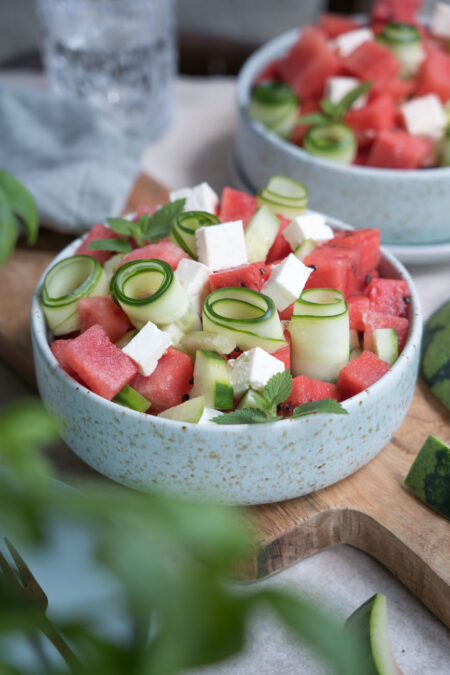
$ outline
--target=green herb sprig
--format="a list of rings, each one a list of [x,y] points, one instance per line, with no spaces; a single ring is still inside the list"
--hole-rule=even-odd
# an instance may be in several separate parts
[[[128,238],[133,238],[136,242],[138,247],[142,247],[149,243],[154,243],[168,236],[170,233],[171,226],[174,218],[182,212],[185,204],[186,199],[180,199],[164,205],[151,215],[147,212],[140,216],[137,222],[123,218],[108,218],[107,221],[109,228],[121,236],[119,238],[109,239],[100,239],[89,243],[88,248],[91,250],[103,250],[124,253],[130,252],[133,248]]]
[[[238,409],[212,418],[213,423],[225,425],[240,424],[251,424],[275,422],[284,419],[277,415],[277,406],[285,401],[290,395],[292,388],[292,376],[288,369],[271,377],[265,386],[262,396],[254,408],[248,408]],[[320,413],[343,414],[348,414],[347,410],[338,402],[334,399],[321,399],[323,400],[309,402],[298,406],[293,410],[292,417],[296,418],[307,415]]]
[[[38,212],[33,198],[29,191],[14,177],[6,171],[0,169],[0,265],[6,261],[14,249],[18,239],[19,233],[19,218],[23,223],[26,230],[28,244],[32,245],[36,242],[39,224]]]
[[[335,103],[327,99],[323,99],[319,102],[323,113],[313,113],[302,116],[298,119],[297,123],[302,125],[321,126],[341,122],[345,115],[350,109],[354,102],[362,95],[368,92],[373,84],[369,81],[360,84],[353,89],[341,98],[339,102]]]

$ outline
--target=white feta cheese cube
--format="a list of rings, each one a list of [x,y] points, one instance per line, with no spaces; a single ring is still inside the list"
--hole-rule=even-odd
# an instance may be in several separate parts
[[[343,77],[331,77],[326,81],[325,88],[325,98],[329,99],[332,103],[339,103],[345,95],[349,93],[357,87],[361,82],[357,78],[341,76]],[[352,109],[357,109],[365,106],[368,98],[366,94],[361,94],[351,106]]]
[[[210,270],[207,266],[200,262],[188,258],[184,258],[180,262],[175,272],[175,274],[185,291],[191,303],[199,314],[201,314],[204,301],[210,290],[209,280]]]
[[[239,397],[243,394],[250,388],[260,391],[263,390],[268,381],[272,376],[285,370],[284,363],[258,346],[242,353],[236,360],[231,375],[231,382],[235,396]]]
[[[413,135],[423,136],[435,141],[440,139],[444,134],[447,123],[447,119],[444,108],[439,98],[436,94],[429,94],[404,103],[401,107],[408,132]]]
[[[183,188],[170,192],[169,198],[171,202],[181,199],[187,199],[183,211],[204,211],[215,214],[218,206],[219,200],[217,195],[207,182],[204,182],[192,188]]]
[[[195,233],[195,237],[198,256],[198,260],[204,264],[213,272],[245,264],[248,262],[245,241],[243,224],[242,219],[221,224],[198,228]]]
[[[365,42],[374,40],[374,34],[372,30],[368,28],[360,28],[340,35],[331,41],[333,46],[336,47],[341,57],[345,57],[352,53],[355,49]]]
[[[157,367],[158,361],[165,352],[172,344],[172,339],[168,334],[162,331],[153,323],[149,320],[143,327],[122,350],[126,354],[137,364],[141,373],[145,376],[151,375]]]
[[[326,219],[322,214],[316,213],[306,213],[295,217],[282,233],[282,235],[294,251],[300,243],[307,239],[311,239],[318,244],[324,243],[334,237],[333,230],[326,223]]]
[[[446,39],[450,39],[450,5],[443,2],[438,2],[434,5],[430,20],[430,32],[435,36]]]
[[[199,420],[198,419],[198,424],[210,424],[215,425],[215,423],[211,421],[211,419],[220,415],[222,414],[219,410],[212,408],[205,407],[201,416]]]
[[[171,203],[180,199],[186,199],[184,207],[184,211],[192,211],[199,210],[196,196],[193,188],[183,188],[170,192],[169,197]]]
[[[278,265],[274,266],[269,280],[262,289],[262,293],[272,298],[278,311],[282,311],[295,301],[300,295],[312,270],[312,269],[304,265],[295,255],[291,253]]]
[[[172,323],[161,325],[162,331],[169,336],[171,340],[172,346],[177,347],[180,345],[181,341],[185,334],[178,324],[175,322]]]
[[[218,196],[215,192],[210,186],[207,182],[203,182],[194,188],[194,194],[196,198],[198,206],[198,210],[207,212],[209,213],[216,214],[217,209],[219,202]]]

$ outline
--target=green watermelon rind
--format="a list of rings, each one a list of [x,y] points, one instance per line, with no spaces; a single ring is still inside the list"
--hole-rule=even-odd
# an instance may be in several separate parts
[[[450,409],[450,300],[436,312],[428,321],[425,326],[422,348],[421,365],[421,375],[423,379],[428,385],[433,393],[446,407]]]
[[[413,463],[405,480],[405,484],[417,497],[431,508],[450,519],[450,447],[434,436],[430,435],[425,442]]]

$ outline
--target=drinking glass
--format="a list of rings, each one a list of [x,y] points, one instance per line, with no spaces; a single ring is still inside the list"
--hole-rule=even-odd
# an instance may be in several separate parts
[[[41,40],[43,59],[52,89],[62,95],[80,97],[112,116],[120,125],[153,139],[161,135],[170,122],[173,105],[173,77],[175,69],[174,12],[173,0],[36,0],[42,36]]]

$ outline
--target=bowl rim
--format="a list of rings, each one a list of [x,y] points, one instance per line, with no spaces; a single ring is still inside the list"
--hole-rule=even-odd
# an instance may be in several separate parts
[[[203,425],[164,418],[143,413],[121,406],[96,394],[65,372],[59,364],[51,351],[44,315],[39,302],[39,297],[45,276],[51,267],[62,259],[71,256],[87,235],[83,235],[64,247],[45,269],[36,285],[31,303],[30,318],[31,334],[42,357],[57,377],[61,378],[70,389],[82,396],[94,398],[95,403],[116,413],[120,407],[121,413],[141,421],[146,419],[149,426],[166,427],[170,429],[192,428],[200,432],[219,434],[241,434],[244,427],[255,426],[246,424],[226,425]],[[392,379],[410,364],[414,362],[414,351],[420,347],[423,326],[421,306],[417,291],[410,275],[403,265],[389,252],[384,247],[380,247],[381,258],[391,265],[402,280],[406,280],[411,293],[409,333],[404,347],[399,357],[382,378],[358,394],[344,401],[345,407],[349,414],[369,401],[372,392],[386,386],[390,386]],[[308,415],[297,419],[289,418],[271,424],[271,434],[277,429],[279,433],[285,432],[287,425],[297,425],[298,429],[308,421]],[[355,229],[334,218],[325,215],[328,224],[337,230],[352,230]],[[324,414],[330,419],[336,416]]]
[[[362,175],[368,178],[393,180],[393,178],[404,181],[412,177],[421,181],[434,180],[438,177],[446,179],[450,178],[450,167],[433,167],[426,169],[392,169],[343,164],[311,155],[295,144],[282,138],[268,129],[261,123],[249,117],[247,110],[252,84],[255,78],[269,62],[283,54],[295,41],[301,33],[301,29],[295,28],[273,38],[257,48],[245,62],[238,73],[236,89],[236,94],[238,113],[244,122],[251,127],[253,131],[283,152],[287,152],[298,159],[320,167],[324,167],[343,173]]]

